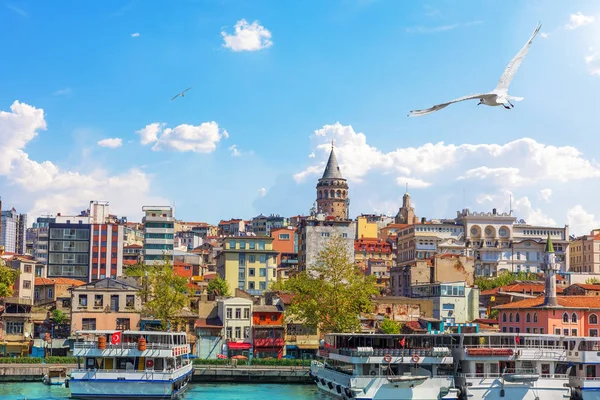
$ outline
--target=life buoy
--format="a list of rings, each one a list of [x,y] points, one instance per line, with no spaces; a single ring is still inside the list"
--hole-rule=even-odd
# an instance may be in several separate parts
[[[147,359],[146,362],[146,368],[149,369],[153,368],[154,366],[154,361],[151,359]]]
[[[414,354],[411,359],[412,359],[413,362],[416,363],[420,360],[420,357],[418,355]]]
[[[372,371],[371,370],[370,375],[373,376],[377,375],[376,371]]]
[[[392,356],[390,354],[386,354],[383,358],[383,360],[387,363],[391,363],[392,359]]]

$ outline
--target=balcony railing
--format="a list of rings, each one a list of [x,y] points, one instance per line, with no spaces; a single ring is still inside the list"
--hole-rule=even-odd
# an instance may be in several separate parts
[[[120,343],[116,344],[106,343],[106,350],[137,350],[138,346],[138,342],[122,342]],[[94,341],[86,341],[82,342],[74,342],[74,349],[87,349],[89,350],[98,349],[98,342]],[[146,350],[170,350],[174,348],[174,346],[170,344],[158,343],[146,343]],[[181,347],[180,345],[175,347]]]
[[[367,351],[352,349],[330,349],[328,353],[336,353],[344,356],[355,357],[384,357],[385,355],[389,355],[393,357],[410,357],[414,355],[421,357],[444,357],[451,356],[451,352],[450,349],[444,348],[437,348],[435,349],[375,349]]]

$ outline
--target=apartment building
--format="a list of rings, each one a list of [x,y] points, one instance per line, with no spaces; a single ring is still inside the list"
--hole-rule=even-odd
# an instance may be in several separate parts
[[[144,206],[142,209],[145,215],[143,218],[144,228],[144,247],[143,252],[144,262],[149,265],[161,264],[165,258],[173,260],[174,238],[174,226],[175,220],[173,207],[167,206]]]

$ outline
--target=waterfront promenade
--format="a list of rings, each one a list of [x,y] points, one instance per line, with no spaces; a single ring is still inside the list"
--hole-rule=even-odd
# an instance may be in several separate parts
[[[296,384],[305,383],[311,383],[308,366],[262,366],[256,365],[252,366],[218,365],[194,365],[193,382],[205,382],[218,383],[222,382],[241,383],[292,383]],[[0,364],[0,382],[21,382],[40,381],[50,368],[62,367],[66,369],[68,375],[72,369],[77,368],[77,364]]]

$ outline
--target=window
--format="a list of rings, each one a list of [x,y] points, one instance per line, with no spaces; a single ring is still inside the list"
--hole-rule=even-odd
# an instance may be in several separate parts
[[[263,241],[259,241],[258,246],[259,244],[258,249],[261,250],[265,250],[265,242]]]
[[[261,254],[259,257],[260,263],[264,263],[262,264],[266,263],[266,256],[265,254]]]
[[[578,330],[576,329],[572,329],[571,331],[571,335],[574,336],[578,336]]]
[[[255,283],[254,281],[250,281],[249,283],[248,281],[248,289],[253,290],[255,289]]]
[[[39,289],[37,286],[34,291],[34,299],[38,300],[39,298]]]
[[[515,322],[520,322],[520,314],[518,313],[516,313],[515,318]]]
[[[565,312],[562,317],[562,322],[565,323],[569,323],[569,318],[568,313]]]
[[[96,294],[94,300],[94,307],[102,307],[103,305],[103,300],[104,296],[101,294]]]
[[[565,336],[569,336],[569,329],[567,328],[565,329],[563,329],[563,335]]]
[[[259,282],[259,289],[262,290],[266,290],[266,282],[262,281],[264,282]]]
[[[232,308],[227,308],[226,313],[226,318],[231,319],[232,317]]]
[[[96,330],[96,318],[83,318],[82,321],[82,330]]]
[[[135,295],[126,295],[126,308],[134,308],[135,306]]]
[[[513,322],[513,315],[511,312],[509,315],[509,322]]]
[[[249,319],[250,317],[250,309],[248,308],[244,308],[244,319]]]
[[[53,288],[48,288],[47,293],[47,298],[50,299],[54,299],[53,292]]]
[[[259,317],[259,320],[262,321],[266,321],[266,316],[263,314],[262,313]]]
[[[256,262],[256,258],[255,255],[251,254],[253,255],[249,255],[248,258],[248,262],[250,263],[254,263]]]
[[[241,308],[236,308],[235,313],[235,318],[237,319],[241,319]]]
[[[572,313],[571,318],[571,322],[573,323],[577,323],[577,315],[574,311],[574,313]]]
[[[527,323],[531,322],[531,316],[529,312],[526,314],[526,322],[529,322]]]
[[[25,264],[24,267],[24,272],[27,273],[31,273],[32,271],[32,266],[29,264]]]
[[[265,277],[266,275],[266,268],[260,268],[259,273],[260,277]]]
[[[530,328],[528,327],[526,327],[526,333],[530,333]]]
[[[255,249],[255,247],[256,245],[254,241],[250,241],[249,244],[249,249]]]
[[[254,277],[255,275],[255,269],[253,268],[251,268],[247,271],[249,271],[249,275],[250,277]]]
[[[227,339],[231,339],[232,337],[232,329],[231,327],[227,327],[226,329],[226,333]]]
[[[235,327],[235,337],[236,339],[240,339],[241,337],[241,327]]]
[[[245,241],[241,241],[239,242],[240,244],[239,248],[242,249],[246,249],[246,243]]]
[[[544,334],[544,328],[540,328],[540,334]]]
[[[537,312],[534,312],[533,317],[533,322],[536,323],[538,322],[538,317]]]
[[[271,314],[270,319],[272,322],[277,321],[277,316],[275,314]]]
[[[128,318],[117,318],[116,321],[116,329],[119,330],[130,330],[130,319]]]
[[[330,237],[330,233],[328,232],[321,232],[321,236],[324,237]]]
[[[29,280],[24,280],[23,283],[23,288],[26,289],[30,289],[31,287],[31,281]]]
[[[9,321],[7,322],[6,323],[6,334],[9,335],[22,335],[24,330],[24,322]]]
[[[282,234],[284,233],[280,233],[279,236],[279,240],[290,240],[290,234],[288,233]]]
[[[80,295],[79,296],[79,306],[86,307],[87,307],[88,303],[87,302],[87,296],[86,294],[82,294]]]
[[[588,318],[589,324],[598,324],[598,316],[595,314],[590,314]]]
[[[598,337],[598,329],[589,329],[589,336],[592,337]]]
[[[506,315],[506,313],[503,313],[502,316],[502,320],[503,322],[507,322]]]
[[[560,335],[561,333],[561,329],[559,328],[555,328],[555,335]]]

